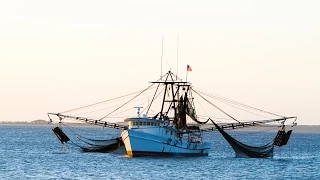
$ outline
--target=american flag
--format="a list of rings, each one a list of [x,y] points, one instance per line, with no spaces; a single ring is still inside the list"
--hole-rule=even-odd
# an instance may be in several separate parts
[[[187,65],[187,71],[192,71],[192,69],[190,65]]]

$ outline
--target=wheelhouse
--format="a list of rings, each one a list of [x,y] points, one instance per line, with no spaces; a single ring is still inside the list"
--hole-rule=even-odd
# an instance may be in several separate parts
[[[160,120],[152,118],[138,117],[140,118],[128,118],[124,120],[124,121],[128,123],[128,128],[130,129],[134,128],[147,127],[160,127],[164,126],[164,121],[162,120]]]

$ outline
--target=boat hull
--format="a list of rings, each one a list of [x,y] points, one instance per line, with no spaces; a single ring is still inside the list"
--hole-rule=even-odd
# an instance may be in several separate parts
[[[129,157],[146,156],[207,156],[210,148],[210,143],[190,143],[179,141],[178,139],[174,140],[170,138],[164,136],[160,136],[135,130],[128,129],[123,131],[121,135],[128,155]]]

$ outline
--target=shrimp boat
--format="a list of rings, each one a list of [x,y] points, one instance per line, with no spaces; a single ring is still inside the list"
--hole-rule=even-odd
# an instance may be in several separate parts
[[[50,120],[53,115],[58,117],[61,123],[66,119],[71,119],[105,127],[118,129],[122,130],[121,135],[122,143],[124,144],[127,156],[131,157],[142,156],[207,156],[212,145],[203,137],[203,133],[218,130],[223,136],[235,151],[237,157],[271,157],[273,154],[273,146],[282,146],[286,144],[291,134],[283,131],[287,119],[296,119],[296,117],[291,117],[281,116],[265,111],[238,103],[238,105],[244,107],[278,117],[264,120],[242,121],[235,118],[210,101],[205,96],[213,97],[222,101],[221,97],[215,97],[194,89],[190,82],[184,81],[170,71],[165,74],[156,81],[152,82],[150,86],[143,90],[138,92],[127,101],[106,115],[101,118],[93,118],[76,116],[67,114],[67,113],[99,104],[107,102],[106,101],[60,113],[48,113]],[[275,126],[280,128],[284,133],[278,133],[275,139],[270,144],[259,147],[251,146],[244,144],[228,135],[224,130],[235,129],[264,125],[271,123],[279,123]],[[231,120],[237,122],[216,123],[217,121],[214,117],[209,116],[204,120],[200,120],[204,118],[197,115],[195,108],[195,99],[194,95],[196,95],[220,112],[225,115]],[[125,124],[106,121],[107,118],[112,118],[112,114],[130,103],[140,105],[129,108],[131,109],[135,108],[137,115],[133,116],[129,116],[124,119]],[[154,89],[150,103],[150,93],[148,96],[148,101],[145,107],[134,101],[144,93],[151,89]],[[228,99],[224,99],[225,103],[233,104],[234,107],[237,102]],[[151,113],[152,109],[158,109],[155,113]]]
[[[207,142],[203,142],[202,132],[198,126],[188,126],[186,122],[187,116],[188,116],[196,121],[196,116],[191,96],[190,83],[186,82],[180,82],[174,81],[173,75],[170,71],[164,81],[153,82],[151,83],[162,85],[165,87],[165,91],[160,112],[155,116],[150,118],[145,115],[140,118],[140,110],[138,106],[138,117],[134,118],[129,118],[124,121],[128,123],[128,128],[122,132],[121,136],[125,146],[128,156],[162,155],[182,155],[180,156],[189,155],[207,155],[211,145]]]

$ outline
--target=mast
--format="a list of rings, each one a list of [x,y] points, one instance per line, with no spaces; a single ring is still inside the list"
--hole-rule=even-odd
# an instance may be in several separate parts
[[[165,92],[164,93],[162,105],[160,113],[160,119],[162,119],[163,115],[163,111],[164,107],[165,99],[167,91],[167,83],[166,83],[168,79],[169,75],[171,72],[169,71],[167,76],[164,82],[165,86]]]
[[[179,126],[179,128],[185,127],[186,123],[186,118],[187,117],[183,118],[181,112],[179,111],[183,110],[183,112],[186,112],[185,107],[186,109],[187,105],[186,101],[188,101],[187,96],[190,84],[188,82],[184,82],[176,81],[174,77],[173,78],[174,74],[170,71],[169,71],[166,76],[165,80],[160,82],[151,82],[154,83],[160,83],[165,85],[164,93],[163,96],[161,109],[160,114],[160,119],[167,119],[166,115],[168,115],[170,110],[173,110],[173,117],[169,118],[169,120],[173,120],[173,124],[177,127]],[[182,99],[182,106],[179,107],[180,103],[180,98],[183,98]],[[168,109],[165,110],[165,105],[169,103]],[[183,91],[187,90],[186,91],[185,93],[181,93],[181,97],[179,92],[182,90]],[[172,94],[171,95],[170,99],[166,97],[170,94]],[[183,125],[181,127],[177,124],[179,124]],[[181,123],[182,118],[184,121]],[[171,92],[170,90],[171,87]]]

